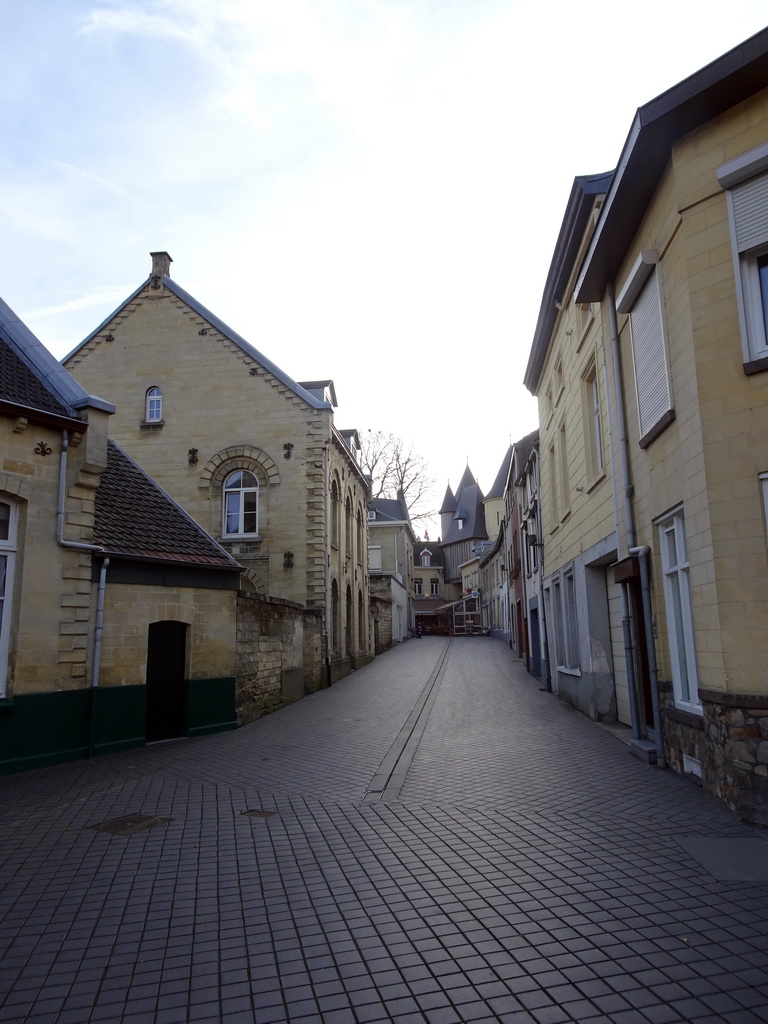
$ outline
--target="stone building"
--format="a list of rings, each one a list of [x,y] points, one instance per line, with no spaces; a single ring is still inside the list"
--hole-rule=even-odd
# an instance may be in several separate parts
[[[424,635],[432,635],[449,634],[452,624],[451,603],[460,597],[460,589],[458,585],[448,587],[445,583],[440,541],[421,540],[417,539],[413,546],[413,601],[415,629]]]
[[[369,545],[368,554],[371,594],[384,603],[374,616],[374,634],[375,654],[385,650],[393,644],[403,642],[412,634],[414,624],[412,603],[413,581],[413,545],[415,537],[404,496],[400,492],[396,499],[376,498],[369,501],[367,512]],[[382,606],[388,604],[388,611]]]
[[[243,591],[290,602],[320,615],[325,681],[336,679],[370,658],[366,510],[369,486],[358,464],[356,432],[338,430],[334,422],[335,395],[332,380],[296,382],[170,279],[170,255],[153,252],[150,277],[65,359],[65,365],[86,388],[109,391],[117,408],[110,427],[112,436],[243,568]]]

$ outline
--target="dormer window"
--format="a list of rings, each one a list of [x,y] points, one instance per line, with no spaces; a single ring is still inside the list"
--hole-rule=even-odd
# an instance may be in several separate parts
[[[458,519],[457,522],[457,530],[462,531],[464,528],[464,520],[462,519]]]
[[[426,551],[421,554],[421,565],[425,567],[431,566],[431,552]]]
[[[376,511],[372,509],[369,509],[367,513],[367,517],[369,521],[375,520],[376,518]]]

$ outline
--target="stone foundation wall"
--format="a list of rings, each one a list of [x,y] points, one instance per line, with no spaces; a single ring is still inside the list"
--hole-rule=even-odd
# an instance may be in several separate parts
[[[267,713],[285,705],[318,688],[322,679],[321,640],[321,616],[313,611],[305,611],[300,605],[278,599],[240,593],[238,597],[236,670],[236,710],[239,725],[247,724]]]
[[[704,734],[705,754],[703,769],[705,789],[720,799],[739,814],[742,819],[751,823],[768,826],[768,695],[750,694],[727,694],[714,691],[701,691],[704,710]]]
[[[749,823],[768,826],[768,695],[723,693],[709,690],[700,690],[704,714],[700,716],[674,707],[671,684],[661,682],[660,687],[664,725],[664,745],[668,766],[681,774],[685,772],[684,755],[694,758],[701,763],[703,789],[724,803]]]
[[[383,653],[392,646],[392,602],[389,590],[389,580],[384,584],[380,578],[372,577],[370,587],[370,602],[373,633],[374,656]]]
[[[665,754],[668,766],[681,774],[685,774],[684,754],[701,763],[703,772],[706,750],[705,725],[703,716],[675,708],[671,682],[659,681],[660,698],[662,711]]]

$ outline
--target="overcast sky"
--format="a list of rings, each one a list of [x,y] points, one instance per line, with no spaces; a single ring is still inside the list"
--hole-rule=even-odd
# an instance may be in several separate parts
[[[613,169],[637,108],[765,26],[765,3],[734,0],[725,9],[688,0],[647,0],[640,5],[508,0],[24,0],[0,0],[3,59],[0,111],[0,295],[60,359],[109,315],[150,273],[149,251],[168,250],[175,280],[296,380],[333,378],[338,395],[337,427],[390,431],[410,441],[431,464],[438,506],[449,482],[455,488],[467,462],[487,493],[509,444],[536,427],[536,405],[521,384],[548,266],[574,175]]]

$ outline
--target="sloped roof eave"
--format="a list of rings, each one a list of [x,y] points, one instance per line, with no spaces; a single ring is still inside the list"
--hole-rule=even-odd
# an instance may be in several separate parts
[[[763,89],[768,81],[768,29],[763,29],[639,108],[635,114],[595,231],[577,279],[574,291],[577,302],[600,301],[609,282],[614,279],[645,214],[648,204],[669,161],[675,140],[715,118]]]
[[[584,236],[590,215],[598,196],[605,194],[616,172],[608,172],[603,174],[578,176],[574,178],[544,287],[536,326],[523,382],[532,395],[536,395],[539,381],[559,311],[557,305],[562,299]]]
[[[206,320],[242,350],[272,374],[295,394],[313,408],[332,410],[332,404],[315,398],[275,364],[205,307],[189,293],[175,283],[171,278],[164,276],[161,284]],[[152,277],[148,278],[93,331],[64,358],[64,364],[77,354],[84,346],[105,329],[105,327],[151,283]]]
[[[151,564],[173,566],[198,570],[223,572],[238,576],[245,572],[245,567],[231,561],[218,561],[211,557],[202,555],[198,556],[176,555],[172,552],[163,553],[147,554],[121,550],[117,546],[106,544],[102,549],[94,552],[97,558],[109,558],[116,561],[126,561]]]

